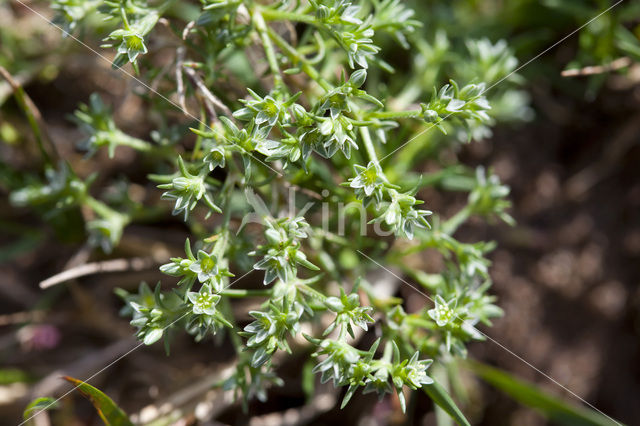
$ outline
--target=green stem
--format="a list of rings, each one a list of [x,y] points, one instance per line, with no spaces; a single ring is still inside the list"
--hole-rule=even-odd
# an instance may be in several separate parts
[[[125,9],[124,4],[121,4],[120,7],[120,13],[123,24],[124,29],[128,31],[130,31],[130,27]]]
[[[120,213],[114,210],[102,202],[96,199],[89,195],[85,195],[82,199],[82,202],[89,207],[96,213],[102,217],[120,216],[123,218],[127,218],[127,216]]]
[[[364,145],[366,151],[371,161],[379,165],[379,161],[374,147],[371,138],[370,133],[368,127],[360,127],[360,131]]]
[[[126,134],[121,132],[118,136],[119,145],[127,146],[141,152],[148,153],[154,151],[156,147],[150,143],[132,136]]]
[[[236,354],[240,354],[242,351],[243,343],[241,338],[237,331],[238,327],[236,323],[230,303],[227,298],[222,298],[219,303],[220,311],[224,316],[227,321],[232,324],[233,328],[229,333],[230,338],[233,346],[236,352]]]
[[[30,127],[35,137],[38,147],[45,162],[46,163],[53,166],[54,162],[51,155],[46,150],[44,145],[44,135],[39,125],[37,116],[40,115],[37,109],[24,90],[21,84],[13,78],[13,77],[4,67],[0,66],[0,74],[12,88],[15,99],[19,106],[26,116]],[[49,140],[51,149],[54,157],[59,158],[55,145]]]
[[[297,288],[302,291],[317,298],[322,301],[326,300],[326,296],[320,292],[305,284],[296,284]]]
[[[203,139],[202,135],[197,135],[197,136],[194,148],[192,152],[191,159],[192,161],[198,159],[200,154],[201,147]],[[199,125],[199,129],[202,133],[206,130],[205,117],[204,109],[205,108],[201,107],[201,119]]]
[[[232,298],[258,297],[268,297],[272,294],[272,289],[265,289],[261,290],[257,289],[224,289],[220,294],[227,297]]]
[[[459,211],[453,216],[446,221],[442,226],[442,231],[449,235],[453,235],[460,226],[468,219],[471,214],[471,208],[467,205]]]
[[[299,65],[302,71],[306,73],[311,79],[315,81],[327,92],[332,90],[332,86],[320,76],[317,70],[311,65],[309,63],[305,57],[300,54],[285,40],[270,28],[267,28],[268,34],[275,44],[278,46],[294,65]]]
[[[381,119],[390,119],[413,118],[418,118],[422,116],[422,111],[418,109],[414,110],[400,111],[375,111],[370,113],[368,116]]]
[[[285,87],[277,60],[274,48],[271,42],[269,35],[268,28],[260,11],[254,8],[253,19],[255,23],[255,27],[260,36],[270,69],[274,79],[274,86],[277,88],[283,88]]]
[[[141,139],[129,135],[119,130],[115,132],[109,131],[100,131],[96,133],[99,140],[112,140],[116,142],[116,146],[126,146],[143,153],[158,156],[166,159],[173,160],[175,159],[175,153],[170,147],[156,145]]]
[[[316,18],[309,15],[292,12],[277,10],[269,8],[261,8],[261,12],[260,12],[265,19],[271,21],[281,20],[286,21],[300,22],[315,26],[318,26],[318,22]]]

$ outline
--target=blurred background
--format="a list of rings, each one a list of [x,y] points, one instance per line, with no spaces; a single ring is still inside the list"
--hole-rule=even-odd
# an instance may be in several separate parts
[[[456,154],[467,165],[489,165],[510,188],[516,226],[471,224],[462,229],[459,238],[496,240],[498,248],[491,254],[494,291],[505,314],[487,334],[612,417],[631,425],[640,423],[640,117],[639,4],[628,0],[520,70],[526,95],[526,117],[500,126],[480,141],[464,145]],[[93,274],[44,291],[37,284],[53,275],[87,261],[107,259],[83,246],[83,230],[61,234],[30,211],[11,207],[8,197],[14,170],[28,170],[34,162],[29,126],[12,96],[12,86],[0,78],[0,419],[13,425],[32,396],[59,393],[66,388],[58,376],[87,377],[137,345],[127,320],[117,315],[122,303],[113,293],[114,287],[135,288],[142,279],[153,284],[162,277],[146,264],[137,272]],[[132,151],[121,149],[110,162],[104,152],[86,160],[75,146],[84,136],[67,118],[92,92],[99,92],[114,108],[116,120],[130,134],[147,136],[154,126],[144,120],[145,99],[137,95],[135,83],[71,39],[61,39],[59,31],[18,3],[4,0],[0,1],[0,62],[35,103],[48,135],[61,155],[82,175],[100,169],[100,177],[125,176],[143,195],[147,172]],[[279,372],[287,385],[271,390],[268,403],[252,403],[251,415],[243,414],[227,395],[201,387],[231,361],[232,351],[224,346],[197,345],[189,338],[178,334],[169,359],[161,347],[142,347],[95,378],[92,383],[117,400],[126,412],[151,419],[165,403],[199,406],[198,397],[209,393],[219,422],[241,424],[282,424],[285,414],[308,424],[436,424],[425,396],[423,415],[403,417],[391,401],[377,403],[373,396],[359,396],[344,411],[322,398],[307,406],[300,378],[291,376],[298,369],[283,364]],[[426,40],[433,40],[437,29],[462,36],[507,40],[522,65],[614,3],[603,1],[513,1],[499,1],[419,2],[414,5],[424,23]],[[475,425],[552,425],[539,414],[470,376],[460,378],[472,389],[463,410]],[[132,224],[124,235],[116,257],[133,257],[150,250],[161,259],[181,250],[186,232],[178,221]],[[471,345],[471,355],[510,372],[572,402],[579,401],[506,350],[489,342]],[[73,394],[60,402],[70,424],[101,424],[88,402]],[[430,209],[448,215],[457,211],[456,199],[437,193],[420,194]],[[398,52],[387,59],[403,72],[415,72]],[[53,16],[46,2],[26,2],[47,17]],[[93,47],[99,44],[94,34],[83,34]],[[163,66],[160,54],[155,65]]]

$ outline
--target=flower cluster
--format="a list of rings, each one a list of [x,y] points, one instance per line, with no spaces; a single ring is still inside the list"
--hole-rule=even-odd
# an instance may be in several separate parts
[[[347,0],[334,0],[326,2],[318,2],[314,0],[309,1],[314,10],[317,21],[320,25],[320,28],[330,34],[347,53],[350,67],[355,68],[356,64],[364,69],[368,68],[368,62],[378,53],[379,49],[373,42],[374,31],[372,27],[372,17],[362,19],[358,17],[361,11],[361,7]]]
[[[475,213],[485,217],[495,215],[505,222],[512,225],[516,222],[506,211],[512,204],[505,198],[509,195],[510,189],[505,185],[501,184],[498,176],[494,174],[487,175],[485,168],[481,166],[476,169],[476,185],[469,195],[469,205],[471,210]]]
[[[333,380],[334,385],[348,386],[347,392],[342,403],[343,408],[359,387],[364,387],[363,393],[375,392],[381,397],[395,389],[404,410],[405,402],[402,391],[403,385],[415,390],[434,382],[425,372],[433,361],[429,359],[419,360],[419,353],[415,352],[410,359],[402,359],[398,347],[394,344],[387,344],[382,358],[374,359],[380,340],[376,341],[368,351],[362,351],[355,348],[344,341],[327,339],[321,341],[306,336],[308,340],[318,345],[318,350],[313,356],[325,356],[324,360],[317,364],[313,371],[321,373],[322,382]]]
[[[193,175],[189,173],[185,164],[181,157],[178,157],[178,163],[180,176],[173,178],[170,183],[158,185],[158,188],[169,190],[162,194],[162,199],[175,200],[175,205],[172,214],[177,215],[183,213],[185,221],[190,213],[196,206],[198,201],[203,200],[207,207],[212,211],[220,213],[221,211],[219,207],[215,205],[208,191],[209,185],[206,183],[204,174]]]
[[[248,348],[254,350],[251,362],[252,367],[257,368],[267,362],[276,349],[284,350],[290,353],[291,349],[287,343],[286,338],[287,333],[294,336],[300,331],[300,320],[304,310],[303,305],[297,302],[289,303],[286,297],[280,300],[279,303],[271,302],[267,312],[257,311],[250,311],[249,314],[256,320],[246,326],[241,334],[248,339],[246,344]]]
[[[167,4],[160,8],[151,7],[145,3],[137,0],[127,0],[123,1],[106,1],[103,6],[99,9],[106,17],[106,19],[121,23],[122,27],[111,32],[104,40],[108,42],[103,47],[117,47],[117,54],[113,61],[114,66],[121,66],[129,62],[135,65],[137,59],[140,54],[146,54],[148,50],[145,44],[145,39],[155,26],[163,13],[163,9],[169,5]]]
[[[422,114],[426,121],[435,125],[446,134],[446,129],[440,124],[444,119],[451,116],[462,121],[464,124],[468,121],[480,123],[486,123],[491,121],[487,111],[491,108],[487,100],[484,96],[485,88],[485,83],[475,84],[469,84],[460,89],[455,81],[451,80],[450,83],[444,86],[438,91],[434,92],[429,102],[421,104]]]
[[[218,329],[222,327],[226,327],[233,328],[233,326],[216,307],[222,297],[215,292],[208,283],[201,286],[198,292],[186,292],[187,299],[186,304],[188,310],[187,313],[191,312],[193,314],[188,316],[186,327],[187,332],[195,336],[195,340],[199,341],[208,335],[215,334]]]
[[[234,276],[225,265],[225,262],[214,252],[208,253],[200,249],[194,257],[189,240],[187,239],[185,243],[185,248],[186,258],[171,258],[171,262],[161,266],[160,270],[167,275],[181,278],[177,285],[185,285],[190,289],[196,280],[204,285],[209,285],[214,291],[219,292],[223,290],[226,285],[227,278]]]
[[[334,322],[325,330],[324,335],[328,335],[337,327],[341,327],[341,334],[348,332],[351,337],[355,337],[353,329],[353,325],[360,327],[366,332],[368,329],[368,323],[373,323],[374,321],[370,314],[374,309],[368,306],[361,306],[358,294],[354,292],[347,295],[341,287],[341,293],[340,297],[328,297],[324,302],[328,309],[337,314]]]
[[[277,278],[286,283],[297,276],[297,265],[301,265],[316,272],[319,268],[309,261],[301,248],[301,239],[307,238],[309,226],[303,218],[282,218],[277,220],[268,220],[266,224],[265,236],[268,244],[261,245],[254,251],[248,254],[255,256],[262,256],[261,260],[254,264],[254,269],[266,271],[263,280],[265,285],[271,283]]]
[[[489,127],[508,115],[494,108],[494,92],[485,94],[487,86],[513,72],[516,62],[506,43],[462,39],[456,34],[425,24],[427,18],[400,0],[341,0],[297,2],[261,2],[234,0],[202,0],[200,7],[191,4],[184,16],[177,12],[180,2],[54,0],[59,19],[70,29],[92,24],[91,14],[106,17],[106,40],[115,52],[114,66],[130,66],[148,77],[163,94],[144,101],[146,116],[155,129],[137,139],[116,126],[111,109],[95,94],[75,112],[75,123],[87,134],[80,147],[91,154],[104,148],[112,158],[119,146],[133,147],[143,169],[173,205],[172,214],[182,218],[194,244],[187,239],[183,256],[170,258],[159,270],[174,281],[152,289],[143,284],[133,295],[120,290],[138,337],[147,345],[164,338],[168,350],[170,328],[181,328],[199,340],[224,333],[236,352],[237,370],[223,385],[243,398],[245,407],[252,396],[264,400],[269,386],[283,383],[274,372],[278,352],[292,352],[292,339],[307,326],[320,336],[307,338],[321,379],[347,388],[343,406],[360,389],[383,397],[395,390],[404,409],[404,389],[426,389],[433,384],[426,371],[432,363],[447,364],[453,354],[464,356],[467,342],[483,338],[476,327],[501,314],[489,292],[489,242],[459,242],[453,234],[470,216],[499,217],[508,222],[508,190],[496,177],[440,161],[454,134],[486,135]],[[49,184],[29,184],[11,194],[14,204],[73,207],[77,218],[81,209],[90,242],[106,251],[116,247],[128,223],[166,219],[167,209],[148,205],[154,197],[138,197],[139,202],[101,201],[89,195],[90,179],[80,179],[68,168],[48,172]],[[426,304],[406,313],[398,299],[382,293],[365,279],[375,264],[366,260],[370,256],[400,269],[436,298],[436,307]],[[420,207],[425,188],[468,191],[467,205],[449,219],[434,214]],[[406,255],[433,248],[442,254],[443,269],[432,274],[406,267]],[[329,206],[353,203],[368,216],[348,221],[345,235],[328,228],[343,218]],[[187,117],[169,115],[161,97],[175,97],[191,111],[200,111],[199,124]],[[386,55],[383,46],[406,48],[403,58],[416,72],[398,69],[394,78],[386,75],[399,60],[397,55]],[[235,299],[249,297],[263,301],[248,312],[249,324],[239,314]],[[232,275],[254,277],[257,270],[264,286],[230,282]],[[517,80],[511,79],[495,93],[505,105]],[[363,335],[375,336],[379,339],[366,351],[360,349]],[[175,55],[158,57],[153,45],[176,49]],[[161,21],[177,35],[157,34],[152,30]],[[357,234],[355,230],[370,224],[379,233],[373,236]],[[420,174],[423,159],[442,170]],[[291,196],[292,192],[310,201],[303,209]],[[444,131],[415,139],[433,125]],[[455,64],[467,61],[464,68],[481,74],[473,77]],[[394,244],[391,232],[399,239],[413,239]]]
[[[153,292],[146,283],[141,283],[137,294],[132,294],[120,289],[117,294],[125,300],[126,305],[123,309],[122,313],[126,315],[132,315],[131,325],[138,329],[136,336],[147,345],[151,345],[161,339],[170,326],[184,317],[185,310],[185,306],[181,298],[176,293],[164,293],[160,291],[160,283],[157,284]]]
[[[98,94],[94,93],[90,97],[88,104],[81,104],[74,114],[73,118],[77,125],[89,136],[77,145],[82,150],[88,152],[88,155],[93,155],[102,147],[107,147],[109,157],[113,158],[117,146],[128,146],[143,152],[148,152],[151,148],[149,143],[126,134],[117,127],[113,119],[111,110],[103,102],[101,98]]]
[[[86,194],[89,183],[83,181],[77,177],[67,165],[62,164],[58,169],[50,168],[46,168],[45,173],[46,183],[36,183],[24,187],[13,192],[10,197],[11,201],[14,205],[23,206],[28,205],[50,207],[59,209],[74,205]]]

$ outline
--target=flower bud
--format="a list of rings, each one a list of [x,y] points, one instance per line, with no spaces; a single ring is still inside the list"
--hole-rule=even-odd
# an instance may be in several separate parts
[[[364,83],[366,79],[367,75],[367,73],[365,69],[359,69],[352,73],[352,74],[348,81],[350,85],[354,88],[358,88],[362,86]]]
[[[424,120],[427,122],[431,123],[436,122],[439,118],[439,116],[437,112],[433,110],[429,109],[424,111],[423,116]]]

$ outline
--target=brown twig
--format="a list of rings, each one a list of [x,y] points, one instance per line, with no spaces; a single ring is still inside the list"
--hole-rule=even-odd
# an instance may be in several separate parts
[[[634,62],[628,57],[621,57],[607,64],[595,66],[588,66],[583,68],[566,70],[562,71],[561,74],[562,77],[572,77],[593,75],[600,74],[613,71],[630,66]]]
[[[100,273],[111,272],[138,271],[147,270],[159,264],[154,258],[146,257],[143,258],[139,257],[130,259],[115,259],[106,261],[89,263],[83,264],[64,271],[45,280],[40,283],[40,288],[45,289],[64,282],[84,276]]]
[[[11,324],[27,323],[38,322],[42,320],[45,316],[45,311],[37,310],[32,311],[27,311],[11,313],[11,314],[0,315],[0,326],[13,325]]]
[[[184,87],[183,76],[183,71],[195,87],[196,91],[203,97],[204,105],[213,121],[217,120],[217,114],[216,109],[232,119],[232,112],[223,102],[208,89],[203,81],[194,69],[185,64],[185,48],[180,46],[177,50],[176,71],[177,90],[179,99],[179,103],[184,112],[188,114],[185,97],[186,92]],[[195,26],[195,21],[190,21],[183,30],[182,35],[182,40],[186,40],[190,32]]]
[[[194,69],[186,65],[183,65],[183,69],[192,83],[196,88],[202,95],[207,102],[211,103],[211,105],[221,111],[225,115],[231,118],[232,114],[231,110],[218,98],[208,89],[200,77]],[[217,117],[214,112],[214,117]]]
[[[183,67],[185,51],[185,47],[179,47],[176,52],[176,61],[175,74],[177,89],[178,101],[180,106],[184,113],[190,115],[186,105],[186,93],[184,85],[183,74]]]
[[[182,35],[182,39],[186,41],[190,31],[195,27],[195,21],[190,21],[185,27],[183,30]]]

